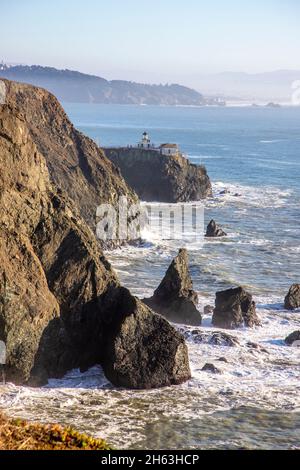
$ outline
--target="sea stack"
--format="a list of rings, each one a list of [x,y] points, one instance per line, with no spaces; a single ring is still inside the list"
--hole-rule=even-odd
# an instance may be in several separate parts
[[[193,285],[188,266],[188,254],[186,249],[180,249],[178,255],[174,258],[166,272],[165,276],[151,298],[142,299],[143,301],[155,311],[164,316],[170,321],[177,323],[181,323],[196,326],[201,325],[201,315],[196,306],[198,299],[197,293],[193,289]]]
[[[217,327],[231,329],[243,326],[252,327],[261,325],[256,313],[256,305],[252,298],[252,296],[241,287],[221,291],[216,293],[215,306],[212,319],[212,324]]]
[[[205,237],[222,237],[227,236],[226,232],[218,225],[217,226],[216,222],[212,219],[209,223],[207,227]]]

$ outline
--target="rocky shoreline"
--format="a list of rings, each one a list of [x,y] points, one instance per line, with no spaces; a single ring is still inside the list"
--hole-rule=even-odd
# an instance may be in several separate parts
[[[42,385],[51,377],[61,377],[68,371],[75,368],[83,370],[98,364],[102,366],[107,378],[116,386],[138,389],[145,389],[183,383],[191,377],[187,347],[183,334],[172,326],[168,321],[196,326],[201,325],[201,314],[197,307],[197,297],[189,271],[187,250],[180,250],[151,298],[139,300],[121,285],[117,275],[106,258],[94,234],[94,210],[98,203],[114,203],[121,194],[134,204],[139,196],[146,200],[158,199],[165,202],[179,202],[211,196],[211,185],[205,169],[191,164],[180,155],[171,157],[147,150],[147,156],[131,148],[122,155],[113,149],[108,159],[100,148],[74,128],[56,99],[46,91],[30,86],[3,81],[6,91],[5,103],[0,106],[0,246],[0,340],[6,344],[7,352],[6,372],[8,380],[18,384]],[[259,327],[260,323],[251,294],[240,286],[216,293],[215,307],[212,312],[212,324],[218,328]],[[299,284],[294,284],[285,299],[286,309],[294,309],[300,306]],[[206,237],[223,237],[227,234],[212,219],[207,230]],[[129,173],[117,169],[109,159],[126,161]],[[294,332],[294,336],[286,340],[286,344],[299,344],[298,332]],[[129,176],[144,182],[130,187]],[[151,193],[153,172],[162,178],[157,177]],[[208,364],[206,371],[214,369]]]
[[[1,223],[0,278],[0,338],[6,345],[6,369],[7,379],[16,383],[44,384],[51,377],[62,377],[69,369],[78,368],[84,370],[96,364],[101,364],[108,378],[116,385],[137,388],[159,387],[183,382],[190,377],[188,354],[184,339],[164,318],[156,314],[121,286],[116,274],[105,257],[92,230],[91,210],[96,208],[99,194],[102,201],[111,202],[121,192],[133,200],[137,198],[120,176],[118,172],[91,140],[84,137],[71,126],[64,112],[54,97],[44,90],[5,81],[6,101],[0,108],[0,219]],[[85,209],[86,199],[90,202],[89,210]]]

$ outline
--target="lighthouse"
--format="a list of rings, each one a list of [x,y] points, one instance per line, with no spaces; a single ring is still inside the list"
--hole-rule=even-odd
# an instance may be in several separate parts
[[[141,142],[140,140],[139,147],[142,148],[150,148],[151,146],[150,139],[148,133],[145,131],[142,135]]]

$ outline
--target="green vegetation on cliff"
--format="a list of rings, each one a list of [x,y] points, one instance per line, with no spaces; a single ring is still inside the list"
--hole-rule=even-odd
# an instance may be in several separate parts
[[[35,423],[30,423],[20,419],[9,419],[0,413],[0,450],[110,450],[111,448],[104,440],[93,438],[85,434],[82,434],[70,427],[63,427],[57,424],[47,425]]]

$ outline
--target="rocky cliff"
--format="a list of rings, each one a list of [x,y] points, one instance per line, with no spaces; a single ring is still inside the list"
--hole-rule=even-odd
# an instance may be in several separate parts
[[[55,97],[46,90],[28,85],[2,80],[6,88],[6,102],[23,114],[29,132],[38,150],[45,157],[52,182],[67,193],[79,209],[80,214],[94,231],[96,209],[99,204],[105,203],[116,204],[120,196],[126,195],[130,204],[139,201],[133,190],[126,184],[119,171],[105,156],[102,150],[90,139],[75,129],[61,106]]]
[[[85,209],[82,204],[76,207],[74,194],[72,200],[55,183],[55,167],[62,168],[58,157],[53,167],[51,177],[48,168],[50,158],[48,152],[53,150],[51,142],[59,149],[62,141],[68,141],[70,131],[74,137],[78,133],[72,128],[65,131],[64,124],[69,122],[63,117],[62,127],[51,134],[48,120],[34,124],[27,113],[32,113],[32,120],[37,119],[35,108],[36,104],[48,106],[47,93],[42,90],[5,83],[8,90],[4,104],[0,106],[0,340],[5,342],[7,350],[7,378],[17,383],[41,384],[49,377],[59,377],[73,367],[86,368],[95,364],[101,364],[107,376],[114,384],[138,388],[145,388],[180,383],[190,376],[187,349],[182,336],[165,320],[132,296],[129,291],[121,287],[115,273],[105,258],[93,233],[80,214]],[[107,179],[118,189],[116,182],[120,181],[122,191],[128,188],[109,162]],[[97,191],[102,187],[106,188],[106,160],[104,156],[100,167]],[[86,142],[88,153],[90,141],[79,135],[80,142]],[[58,118],[53,110],[53,126],[58,125]],[[77,170],[83,182],[86,174]],[[50,96],[49,101],[56,106],[56,101]],[[54,142],[60,133],[61,143]],[[88,162],[88,157],[83,153],[82,160]],[[43,140],[43,123],[47,140]],[[24,114],[20,111],[24,101]],[[111,197],[107,194],[101,197]]]
[[[145,150],[137,148],[105,148],[105,154],[120,170],[127,183],[136,191],[141,200],[171,203],[195,201],[211,196],[212,192],[210,180],[205,167],[193,164],[180,154],[176,155],[163,155],[154,150]]]

